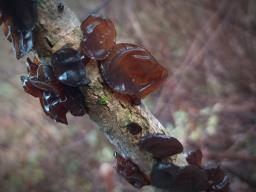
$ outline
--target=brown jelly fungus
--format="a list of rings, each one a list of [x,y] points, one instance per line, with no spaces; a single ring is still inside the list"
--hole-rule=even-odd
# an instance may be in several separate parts
[[[154,166],[151,173],[151,179],[152,185],[156,187],[173,191],[184,192],[196,192],[204,190],[208,189],[207,188],[207,177],[204,171],[200,168],[196,166],[193,166],[179,167],[171,163],[165,163],[159,162],[154,165]]]
[[[30,58],[27,58],[26,67],[27,67],[27,71],[29,75],[29,76],[33,76],[37,75],[37,70],[39,65],[39,61],[35,59],[33,62]]]
[[[17,0],[2,0],[1,2],[0,0],[0,5],[1,19],[4,24],[3,27],[4,33],[7,38],[10,42],[12,42],[14,49],[15,50],[17,59],[19,59],[26,55],[33,47],[33,43],[32,32],[33,28],[34,28],[37,17],[37,1],[35,0],[29,0],[25,1]]]
[[[69,112],[75,116],[83,116],[86,112],[85,105],[85,101],[84,97],[79,88],[68,86],[61,83],[59,81],[55,75],[53,69],[50,65],[45,64],[41,64],[37,61],[33,62],[29,59],[27,61],[27,66],[28,74],[21,76],[21,79],[24,90],[31,95],[39,98],[42,107],[45,113],[50,117],[56,121],[66,124],[68,123],[66,116],[67,112]]]
[[[84,68],[83,58],[79,52],[74,49],[70,48],[64,48],[59,50],[52,55],[51,62],[55,74],[60,82],[64,84],[69,86],[76,87],[84,85],[88,85],[89,81],[86,77],[85,66]]]
[[[171,189],[173,186],[178,173],[179,173],[180,169],[181,168],[171,163],[158,162],[153,166],[150,177],[151,177],[151,184],[156,187],[164,189]]]
[[[181,169],[179,173],[176,178],[175,183],[175,190],[181,192],[191,192],[202,191],[207,189],[207,176],[203,169],[200,168],[196,166],[190,165]]]
[[[230,180],[228,176],[225,176],[222,181],[217,184],[211,186],[211,190],[215,192],[229,192],[230,190],[229,186],[230,182]]]
[[[229,190],[229,186],[230,180],[229,182],[229,177],[225,175],[224,171],[222,170],[221,169],[218,165],[214,164],[209,164],[204,167],[204,169],[207,175],[208,179],[208,191],[211,192],[228,192]]]
[[[136,135],[139,134],[142,130],[141,126],[138,124],[134,122],[132,122],[128,124],[127,127],[127,128],[130,134],[131,133],[132,135]]]
[[[116,45],[109,56],[105,60],[101,62],[100,67],[101,72],[104,80],[108,86],[116,92],[125,95],[129,96],[133,101],[137,101],[143,98],[150,93],[156,90],[162,83],[166,78],[168,74],[166,69],[156,61],[156,59],[145,49],[137,45],[129,44],[125,43],[121,43]]]
[[[38,89],[34,87],[34,86],[31,82],[30,77],[27,75],[22,75],[20,79],[21,79],[22,85],[25,92],[35,97],[40,97],[41,95],[41,90]]]
[[[116,167],[117,173],[123,177],[126,181],[132,185],[137,188],[141,188],[146,185],[149,185],[149,182],[145,175],[140,171],[139,167],[130,160],[128,159],[126,159],[119,154],[117,152],[115,155],[117,162]]]
[[[201,166],[202,160],[203,155],[201,150],[199,149],[195,149],[197,150],[190,151],[187,156],[186,158],[187,162],[191,165],[194,165]]]
[[[41,99],[40,97],[40,102],[45,113],[57,122],[63,123],[64,124],[68,124],[66,116],[66,114],[68,111],[68,110],[65,105],[65,102],[63,101],[53,93],[51,92],[46,91],[44,92],[43,93]]]
[[[96,16],[90,15],[83,21],[81,25],[81,29],[83,33],[83,38],[81,42],[80,47],[81,52],[92,59],[101,60],[105,59],[110,53],[110,52],[115,45],[116,33],[116,31],[114,25],[111,20],[103,18],[99,16]]]
[[[151,153],[152,154],[154,158],[159,159],[165,158],[176,154],[182,153],[183,149],[183,147],[182,145],[176,138],[164,135],[157,134],[153,134],[151,135],[147,135],[143,137],[139,143],[139,146],[141,150],[144,150]]]
[[[27,1],[21,0],[1,0],[0,3],[0,12],[2,13],[2,17],[4,22],[11,16],[12,24],[17,30],[21,31],[25,31],[30,30],[34,27],[37,17],[37,10],[36,8],[37,4],[37,0],[25,0]]]
[[[19,59],[25,56],[33,47],[33,43],[32,32],[30,31],[19,31],[15,29],[15,28],[11,26],[10,28],[11,40],[12,43],[15,51],[16,57],[18,59]]]

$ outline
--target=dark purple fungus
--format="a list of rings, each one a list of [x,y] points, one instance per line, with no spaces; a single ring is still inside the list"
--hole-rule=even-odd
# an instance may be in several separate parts
[[[162,189],[164,189],[177,192],[197,192],[202,191],[207,189],[207,177],[204,171],[198,167],[197,166],[193,166],[179,167],[178,166],[171,163],[167,163],[159,162],[154,165],[154,166],[151,173],[151,179],[152,185]]]
[[[153,186],[164,189],[171,189],[174,185],[175,180],[181,168],[171,163],[167,163],[159,162],[153,166],[150,177],[151,177],[151,182]]]
[[[190,165],[180,169],[179,173],[176,178],[175,181],[175,186],[173,186],[173,189],[180,192],[196,192],[203,191],[207,189],[207,176],[204,170],[198,167],[199,166]]]
[[[13,27],[11,25],[10,30],[10,36],[13,47],[15,51],[16,57],[18,59],[19,59],[25,56],[33,47],[33,43],[32,32],[30,31],[19,31]]]
[[[55,75],[53,70],[50,65],[42,64],[38,61],[32,62],[29,58],[27,61],[27,66],[28,74],[21,76],[21,79],[24,90],[31,95],[40,99],[41,106],[46,114],[47,115],[56,121],[62,123],[67,124],[67,120],[66,115],[68,111],[75,116],[83,116],[86,112],[85,103],[85,99],[79,88],[75,87],[68,86],[61,83],[60,82]]]
[[[182,145],[176,138],[164,135],[156,134],[152,134],[154,135],[147,135],[142,138],[139,143],[139,146],[141,150],[144,150],[152,154],[154,158],[159,159],[165,158],[167,157],[181,153],[182,153],[183,149],[183,147]]]
[[[208,188],[207,192],[229,192],[230,190],[229,186],[230,182],[229,177],[225,175],[224,171],[219,168],[221,167],[215,164],[210,164],[203,167],[207,175],[208,179]]]
[[[188,153],[188,154],[186,158],[187,162],[191,165],[194,165],[201,166],[202,160],[203,155],[201,150],[199,149],[195,149],[197,150],[194,150]]]
[[[42,93],[41,90],[38,89],[34,87],[34,86],[31,82],[30,77],[27,75],[22,75],[20,79],[24,90],[25,92],[35,97],[40,97]]]
[[[57,77],[60,82],[64,84],[69,86],[76,87],[86,85],[88,85],[90,81],[86,78],[86,73],[83,61],[83,57],[82,56],[79,52],[74,49],[70,48],[64,48],[59,50],[53,54],[51,59],[51,63],[53,67],[54,73]]]
[[[36,22],[37,18],[37,1],[35,0],[28,0],[24,1],[18,0],[1,0],[0,5],[1,19],[4,24],[3,25],[4,34],[10,42],[12,42],[14,49],[15,50],[17,59],[19,59],[26,55],[33,47],[33,43],[32,32]]]
[[[128,159],[123,158],[120,154],[116,153],[115,155],[117,162],[116,167],[117,173],[123,177],[126,181],[132,185],[137,188],[141,188],[146,185],[149,185],[150,183],[145,175],[140,171],[139,167],[130,160]]]
[[[66,114],[68,111],[68,109],[67,109],[64,101],[63,101],[53,93],[51,92],[44,91],[40,99],[40,102],[44,111],[46,114],[57,122],[63,123],[64,124],[68,124],[66,116]]]

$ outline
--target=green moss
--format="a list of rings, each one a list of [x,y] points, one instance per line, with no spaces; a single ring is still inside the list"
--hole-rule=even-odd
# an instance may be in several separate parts
[[[109,101],[109,98],[107,96],[103,96],[98,99],[98,103],[101,105],[107,105]]]

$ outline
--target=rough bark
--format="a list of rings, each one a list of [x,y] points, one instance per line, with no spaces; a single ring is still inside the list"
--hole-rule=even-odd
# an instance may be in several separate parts
[[[140,151],[137,144],[141,137],[149,133],[160,133],[170,135],[170,133],[160,123],[143,105],[137,106],[132,106],[127,102],[119,99],[105,86],[100,74],[96,63],[91,63],[86,65],[87,74],[92,83],[87,87],[80,87],[85,96],[88,109],[88,116],[95,122],[111,143],[115,146],[117,151],[123,155],[129,158],[139,166],[142,171],[149,175],[154,160],[150,154],[144,151]],[[78,49],[81,36],[80,27],[79,28],[80,22],[72,11],[68,7],[65,3],[59,0],[39,0],[38,9],[38,22],[35,29],[36,33],[35,42],[36,52],[43,62],[48,62],[50,57],[53,52],[65,46]],[[130,134],[125,126],[130,122],[136,122],[144,129],[140,134],[135,136]],[[181,154],[166,160],[181,166],[186,164],[186,162],[183,154]],[[63,12],[58,11],[58,4],[62,2],[65,7]]]

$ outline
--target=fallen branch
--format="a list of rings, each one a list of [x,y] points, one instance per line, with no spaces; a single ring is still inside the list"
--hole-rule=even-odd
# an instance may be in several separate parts
[[[130,158],[133,162],[137,164],[143,172],[149,175],[154,161],[152,157],[149,153],[139,150],[138,143],[143,136],[147,134],[159,133],[167,135],[171,135],[150,112],[143,105],[139,106],[131,106],[129,102],[117,99],[104,84],[99,72],[97,65],[93,64],[88,64],[86,68],[87,72],[87,76],[91,81],[90,85],[81,89],[85,96],[88,109],[88,115],[98,126],[101,131],[103,131],[108,140],[115,146],[117,151],[126,157]],[[37,32],[35,45],[37,53],[42,61],[49,61],[52,53],[65,46],[72,47],[78,49],[79,47],[81,35],[80,28],[80,22],[64,2],[64,11],[60,13],[57,8],[60,2],[59,0],[39,0],[38,17],[38,23],[36,27]],[[126,126],[130,122],[137,122],[143,129],[140,134],[135,136],[130,134]],[[168,160],[178,165],[187,165],[183,154]],[[101,105],[99,101],[103,98],[106,98],[106,103]]]
[[[122,169],[131,168],[131,172],[143,172],[139,177],[145,180],[144,184],[149,184],[150,173],[153,172],[152,184],[155,178],[156,183],[162,185],[161,181],[157,180],[165,179],[169,187],[162,188],[174,189],[176,183],[181,182],[177,187],[188,188],[193,191],[200,189],[206,189],[209,185],[213,185],[213,187],[222,188],[227,186],[227,180],[221,177],[221,182],[209,184],[210,176],[207,175],[207,171],[201,168],[201,160],[202,156],[200,152],[193,154],[189,160],[191,166],[185,166],[188,165],[185,155],[182,152],[183,148],[177,139],[166,136],[171,136],[170,132],[162,126],[158,120],[143,105],[137,106],[131,105],[130,102],[120,99],[113,94],[103,81],[96,61],[92,60],[86,66],[87,78],[91,81],[89,85],[79,87],[85,98],[85,103],[89,116],[98,126],[98,127],[115,147],[117,151],[122,156],[116,155],[119,160],[117,165]],[[30,57],[39,57],[41,63],[50,64],[53,53],[60,49],[69,47],[78,50],[82,36],[80,29],[80,23],[74,13],[69,9],[67,5],[60,0],[38,0],[37,10],[38,12],[38,19],[34,31],[34,42],[33,46],[35,51],[31,53]],[[132,134],[128,127],[129,123],[134,123],[139,126],[141,130],[136,134]],[[171,177],[164,178],[160,178],[165,170]],[[156,146],[158,142],[158,147],[152,149],[152,139]],[[16,29],[17,36],[23,32]],[[21,57],[21,54],[16,54],[17,58]],[[16,41],[16,45],[19,45],[20,41]],[[165,166],[164,170],[158,166]],[[178,155],[172,155],[172,154],[182,153]],[[215,171],[220,172],[216,167]],[[126,173],[121,173],[124,177]],[[12,40],[15,45],[14,37]],[[172,157],[165,158],[167,155]],[[153,153],[145,152],[146,150]],[[161,149],[164,145],[165,149]],[[136,185],[139,187],[144,185]],[[161,163],[158,162],[161,158]],[[189,188],[194,186],[194,189]],[[189,184],[184,187],[185,184]]]

